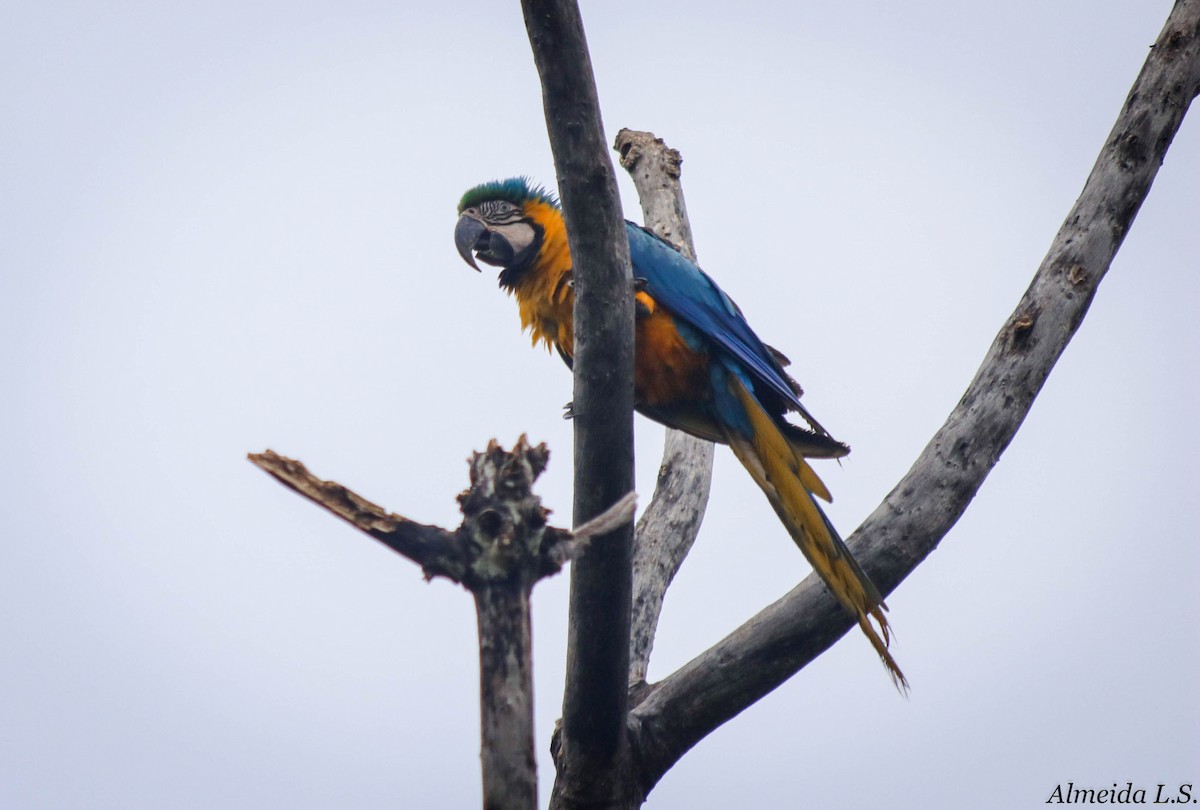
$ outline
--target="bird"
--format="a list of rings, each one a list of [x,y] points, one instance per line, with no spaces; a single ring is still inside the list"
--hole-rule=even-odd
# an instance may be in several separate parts
[[[797,546],[838,601],[854,616],[900,692],[907,693],[908,682],[889,650],[892,633],[881,594],[853,556],[817,501],[833,499],[807,460],[845,457],[851,448],[832,437],[799,401],[803,390],[785,370],[789,358],[760,340],[736,305],[707,274],[673,246],[644,227],[625,222],[634,282],[635,328],[634,393],[636,410],[653,421],[729,447],[763,492]],[[485,182],[468,190],[459,200],[454,238],[458,254],[478,272],[480,262],[499,268],[498,285],[516,299],[522,328],[529,331],[533,345],[555,350],[570,367],[574,356],[572,265],[565,223],[557,196],[525,176]],[[803,426],[785,419],[788,413],[798,414]]]

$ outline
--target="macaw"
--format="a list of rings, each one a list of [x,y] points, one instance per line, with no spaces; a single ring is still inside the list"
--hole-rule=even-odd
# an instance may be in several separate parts
[[[789,360],[759,339],[738,308],[707,274],[665,241],[638,225],[625,223],[635,284],[635,401],[638,412],[662,424],[729,447],[764,493],[801,551],[838,600],[856,619],[899,689],[907,690],[907,681],[889,651],[890,632],[881,595],[854,558],[815,499],[831,500],[830,492],[808,463],[808,458],[841,458],[850,448],[833,438],[800,403],[801,388],[784,370]],[[532,343],[554,348],[570,366],[574,349],[572,265],[564,220],[556,197],[523,177],[481,184],[467,191],[459,201],[454,243],[463,259],[479,272],[478,260],[500,268],[499,286],[517,299],[522,327],[531,331]],[[784,415],[797,412],[808,427],[787,422]]]

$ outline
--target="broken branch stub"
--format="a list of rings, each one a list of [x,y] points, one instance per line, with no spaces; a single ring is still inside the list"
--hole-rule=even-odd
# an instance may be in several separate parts
[[[583,545],[572,543],[574,533],[547,525],[549,511],[532,491],[532,484],[545,469],[549,458],[549,451],[544,443],[531,447],[523,434],[510,452],[506,451],[493,439],[485,451],[474,453],[469,461],[471,486],[457,497],[464,519],[456,534],[465,551],[466,563],[462,584],[473,591],[484,585],[508,582],[528,588],[539,579],[557,573],[564,563],[582,552]]]
[[[543,443],[532,447],[523,434],[510,453],[492,439],[484,452],[473,454],[470,460],[470,487],[457,497],[464,520],[455,531],[416,522],[390,512],[340,484],[315,477],[302,462],[269,451],[248,455],[249,460],[281,483],[421,566],[426,579],[443,576],[471,590],[502,583],[517,583],[528,589],[539,579],[559,572],[565,563],[581,555],[592,538],[632,520],[637,496],[630,493],[575,532],[547,525],[548,511],[532,491],[532,484],[546,468],[550,452]]]
[[[442,575],[465,586],[474,595],[478,624],[482,737],[481,764],[485,807],[531,810],[536,807],[537,786],[534,750],[530,594],[535,581],[558,572],[564,563],[579,556],[592,539],[632,521],[636,498],[632,491],[574,532],[546,525],[549,512],[532,490],[533,483],[545,468],[550,454],[544,443],[531,447],[523,434],[510,453],[492,439],[485,451],[470,458],[470,487],[457,497],[464,520],[455,532],[413,522],[391,513],[337,483],[315,478],[302,463],[269,451],[249,455],[249,460],[280,482],[421,566],[427,579]]]

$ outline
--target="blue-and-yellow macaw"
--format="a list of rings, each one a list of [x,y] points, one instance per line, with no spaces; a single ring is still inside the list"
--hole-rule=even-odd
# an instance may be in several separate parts
[[[655,421],[711,441],[728,444],[767,497],[796,544],[839,601],[854,615],[899,688],[907,690],[907,682],[888,649],[890,632],[881,595],[852,556],[814,497],[831,500],[828,490],[808,463],[808,458],[840,458],[850,449],[833,438],[798,401],[802,389],[783,371],[788,359],[759,340],[731,299],[702,270],[667,243],[641,227],[626,222],[635,290],[635,400],[637,410]],[[478,185],[461,198],[454,242],[465,262],[479,270],[476,260],[500,267],[499,285],[517,298],[522,327],[531,331],[533,343],[555,348],[569,366],[574,353],[572,265],[564,221],[556,197],[522,177]],[[787,412],[797,412],[809,427],[791,424],[784,418]]]

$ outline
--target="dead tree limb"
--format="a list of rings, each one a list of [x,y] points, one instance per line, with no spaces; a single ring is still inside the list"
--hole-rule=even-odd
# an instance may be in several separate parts
[[[574,294],[574,434],[575,438],[574,513],[576,524],[589,519],[633,487],[633,350],[634,316],[628,246],[612,163],[608,157],[594,79],[579,9],[575,0],[522,0],[524,19],[543,90],[543,103],[573,264]],[[572,567],[566,681],[553,807],[627,806],[627,736],[632,527],[624,527]]]
[[[456,535],[439,527],[421,524],[391,513],[335,482],[321,480],[312,475],[303,463],[267,450],[260,454],[249,454],[247,459],[281,483],[422,567],[426,580],[441,576],[462,583],[466,575],[464,556],[458,548]]]
[[[697,537],[705,512],[710,490],[714,444],[677,430],[667,429],[664,451],[653,496],[636,525],[633,558],[633,611],[631,631],[630,682],[635,689],[644,683],[665,594]],[[678,152],[650,133],[621,129],[613,146],[620,156],[620,162],[633,178],[643,208],[644,225],[695,261],[696,255],[680,180],[682,160]]]
[[[463,522],[455,532],[413,522],[390,513],[339,484],[316,478],[299,462],[269,451],[249,455],[250,461],[292,489],[421,566],[427,578],[442,575],[465,586],[475,597],[479,638],[482,748],[481,754],[484,808],[531,810],[537,806],[536,761],[534,751],[530,593],[535,581],[558,572],[567,561],[578,558],[593,538],[632,521],[636,496],[631,492],[619,499],[613,507],[573,532],[546,526],[547,511],[532,490],[533,482],[545,468],[549,454],[544,444],[531,448],[523,435],[509,453],[492,440],[484,453],[474,453],[470,461],[470,488],[458,496]]]
[[[1200,92],[1200,0],[1178,0],[1125,102],[1084,187],[1017,308],[1001,328],[976,375],[956,407],[906,475],[847,542],[881,592],[890,593],[937,545],[959,518],[1015,434],[1054,365],[1076,331],[1149,189],[1192,99]],[[805,666],[849,630],[854,623],[814,575],[665,680],[655,685],[629,717],[642,790],[648,791],[690,747]]]

